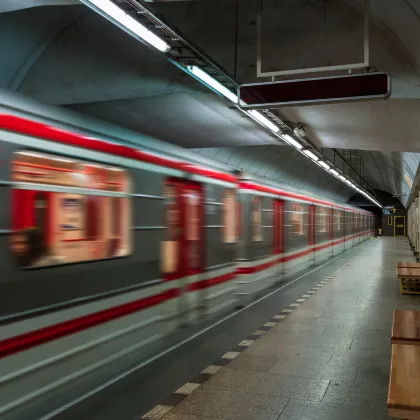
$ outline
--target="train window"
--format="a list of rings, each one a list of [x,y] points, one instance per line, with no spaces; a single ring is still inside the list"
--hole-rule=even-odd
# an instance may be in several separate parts
[[[224,191],[223,208],[223,241],[226,243],[234,243],[236,240],[237,231],[236,226],[236,217],[235,212],[236,202],[235,191],[232,189],[227,189]]]
[[[329,212],[327,208],[321,207],[319,209],[319,217],[318,232],[323,233],[328,232],[329,230]]]
[[[242,232],[242,205],[240,201],[238,199],[236,202],[236,221],[235,219],[236,228],[235,232],[236,234],[236,238],[241,238]]]
[[[102,165],[95,165],[72,159],[65,159],[50,155],[23,151],[15,153],[12,165],[12,179],[18,184],[12,195],[12,236],[20,240],[12,239],[12,251],[18,265],[25,268],[46,266],[124,256],[128,255],[131,251],[130,218],[130,204],[126,195],[129,190],[129,181],[126,171]],[[26,245],[18,251],[13,245],[17,242]],[[60,191],[52,191],[51,186],[60,187]],[[95,189],[94,195],[88,192]],[[96,190],[103,190],[102,194]]]
[[[334,211],[334,220],[335,224],[334,229],[336,231],[341,231],[342,229],[341,213],[338,211]]]
[[[292,221],[292,235],[295,236],[302,236],[304,233],[304,209],[303,205],[295,203],[293,203],[292,206],[292,215],[291,213]]]
[[[187,200],[186,213],[186,221],[187,219],[186,228],[186,239],[189,241],[198,241],[200,238],[200,196],[199,192],[193,189],[187,189],[185,195]]]
[[[176,187],[175,185],[168,184],[164,186],[165,208],[165,215],[166,225],[165,238],[161,245],[162,246],[161,253],[162,257],[161,262],[162,263],[161,270],[162,272],[167,274],[176,272],[178,268],[178,257],[181,226],[181,218],[179,204]]]
[[[252,217],[251,215],[252,223],[252,240],[255,241],[262,241],[262,199],[259,197],[254,197],[252,201]]]

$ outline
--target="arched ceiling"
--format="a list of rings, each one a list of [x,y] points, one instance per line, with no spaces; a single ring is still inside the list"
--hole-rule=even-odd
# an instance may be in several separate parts
[[[7,0],[2,2],[0,13],[0,57],[7,57],[0,67],[0,88],[24,94],[48,104],[57,105],[189,148],[208,148],[256,146],[256,150],[271,145],[276,145],[278,141],[235,109],[230,109],[225,101],[207,90],[167,61],[163,56],[145,47],[84,6],[72,0]],[[371,34],[371,64],[393,75],[393,91],[390,101],[328,105],[280,109],[279,114],[289,121],[303,123],[311,141],[319,148],[355,149],[362,150],[366,170],[371,172],[372,187],[396,194],[407,194],[406,172],[413,179],[419,160],[417,154],[420,150],[420,52],[417,41],[420,37],[420,5],[418,0],[371,0],[372,17]],[[263,52],[265,70],[340,63],[358,60],[361,49],[361,0],[271,0],[263,0],[264,13]],[[256,0],[239,0],[239,13],[236,17],[236,0],[200,0],[177,2],[160,2],[151,4],[165,21],[177,27],[200,48],[211,56],[241,82],[256,81]],[[301,168],[308,164],[303,157],[290,151],[291,165],[263,154],[271,169],[285,180],[292,174],[292,166]],[[347,192],[342,192],[341,199],[347,199]],[[324,24],[315,24],[324,17]]]

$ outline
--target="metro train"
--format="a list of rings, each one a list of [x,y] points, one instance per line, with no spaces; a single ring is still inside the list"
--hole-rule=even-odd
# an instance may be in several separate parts
[[[374,215],[358,208],[295,191],[285,190],[281,185],[246,174],[220,170],[220,165],[201,165],[184,158],[180,147],[178,158],[97,139],[17,115],[0,114],[1,255],[0,312],[0,415],[17,415],[23,407],[33,407],[52,392],[75,384],[81,393],[99,384],[165,345],[165,338],[179,328],[218,316],[236,307],[245,305],[278,283],[369,238],[373,233]]]

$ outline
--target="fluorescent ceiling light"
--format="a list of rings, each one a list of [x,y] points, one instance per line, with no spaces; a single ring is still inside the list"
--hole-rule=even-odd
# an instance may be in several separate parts
[[[232,92],[211,76],[207,73],[197,66],[188,66],[188,70],[194,75],[206,84],[224,96],[228,99],[237,104],[237,95]]]
[[[346,181],[346,179],[343,175],[339,175],[339,178],[344,181]]]
[[[272,131],[276,133],[280,131],[280,128],[264,116],[259,112],[255,110],[253,110],[249,111],[250,116],[251,115],[258,121],[263,125],[270,129]]]
[[[338,176],[339,176],[339,173],[334,169],[330,169],[330,171],[333,175]]]
[[[303,152],[313,160],[316,161],[320,160],[319,159],[316,155],[309,150],[304,150]]]
[[[323,161],[321,161],[320,160],[319,165],[323,167],[327,170],[330,170],[330,166]]]
[[[171,47],[167,43],[125,12],[109,0],[81,0],[88,4],[93,5],[104,13],[110,18],[115,20],[125,28],[129,30],[157,49],[162,52],[168,52]]]
[[[302,149],[302,145],[297,141],[290,136],[291,135],[285,134],[287,135],[283,135],[283,139],[291,145],[300,150]]]

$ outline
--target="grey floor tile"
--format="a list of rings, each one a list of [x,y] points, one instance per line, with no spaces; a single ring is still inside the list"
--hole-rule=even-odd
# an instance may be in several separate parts
[[[380,409],[377,408],[350,406],[339,404],[331,404],[323,402],[305,402],[300,400],[290,399],[278,420],[387,420],[392,419],[387,415],[386,406]]]
[[[387,391],[382,387],[375,387],[371,384],[340,382],[336,382],[332,381],[325,394],[322,401],[328,403],[373,407],[378,407],[380,408],[386,406],[387,396]]]
[[[291,316],[287,316],[282,322],[282,323],[289,324],[309,325],[312,325],[317,318],[311,317],[301,317]]]
[[[291,345],[284,344],[275,349],[271,346],[267,346],[263,343],[256,343],[245,352],[261,357],[273,356],[279,359],[287,360],[288,359],[295,360],[293,359],[306,360],[310,360],[314,363],[322,363],[330,360],[334,353],[334,349],[322,347],[321,348],[315,347],[310,347],[303,345]]]
[[[317,362],[309,358],[304,360],[294,359],[290,360],[288,363],[281,359],[274,365],[270,371],[270,373],[315,379],[333,380],[354,382],[358,369],[358,364],[348,365],[339,365],[331,364],[327,361],[321,362]]]
[[[376,349],[381,350],[388,346],[391,350],[391,337],[383,337],[379,338],[375,337],[367,337],[363,338],[358,338],[354,339],[349,349],[357,350],[355,349],[368,350],[374,350]]]
[[[201,414],[200,416],[187,414],[182,412],[174,411],[172,411],[166,415],[161,419],[164,420],[217,420],[217,418],[215,417],[207,417],[209,416],[203,417]]]
[[[304,309],[299,307],[298,309],[293,311],[293,313],[288,317],[296,317],[313,318],[317,318],[321,316],[322,316],[325,311],[323,308],[317,309]]]
[[[226,366],[227,369],[231,369],[247,371],[252,371],[269,372],[272,368],[278,361],[280,357],[272,356],[263,356],[250,352],[245,352],[242,354]]]
[[[266,395],[249,392],[244,391],[240,386],[233,390],[212,389],[211,387],[205,385],[196,391],[176,407],[170,415],[179,415],[175,419],[182,419],[187,418],[186,415],[195,415],[200,419],[237,420],[275,420],[279,417],[289,398],[280,397],[280,392],[276,395]]]
[[[387,391],[388,389],[390,370],[390,365],[385,365],[383,366],[375,366],[377,367],[369,366],[359,366],[357,372],[355,380],[355,384],[365,384],[369,386],[373,386],[377,388],[381,388]]]
[[[350,337],[354,339],[371,339],[375,338],[380,339],[388,339],[390,336],[387,331],[382,329],[378,330],[373,329],[369,328],[365,328],[359,325],[351,325],[348,327],[340,327],[330,326],[326,328],[322,335],[324,337],[333,337],[338,338],[341,336]],[[317,328],[314,325],[313,328]]]
[[[382,330],[386,330],[386,320],[380,319],[348,319],[348,320],[333,318],[316,318],[313,323],[314,325],[325,326],[334,326],[340,328],[366,328]]]
[[[277,375],[258,372],[247,372],[231,370],[226,370],[221,371],[207,382],[208,387],[229,390],[240,390],[246,392],[256,393],[275,396],[290,397],[312,401],[320,401],[324,395],[330,380],[317,380],[311,379]]]
[[[270,330],[266,335],[267,336],[273,335],[292,334],[297,334],[318,336],[323,335],[327,328],[328,327],[301,324],[289,323],[281,322]]]

